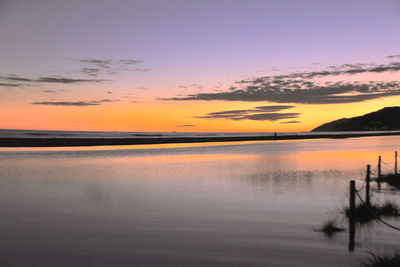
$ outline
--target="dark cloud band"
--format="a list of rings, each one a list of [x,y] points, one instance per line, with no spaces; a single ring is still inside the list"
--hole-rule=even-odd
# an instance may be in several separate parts
[[[20,84],[8,83],[0,83],[0,87],[20,87],[21,85]]]
[[[116,100],[106,99],[100,99],[102,100],[84,101],[54,101],[34,102],[30,104],[35,105],[43,105],[62,106],[96,106],[106,103],[116,102]]]
[[[400,95],[400,82],[376,82],[360,83],[356,82],[344,83],[344,82],[316,84],[312,82],[303,83],[296,81],[285,81],[284,85],[266,80],[262,83],[257,80],[257,83],[249,84],[243,88],[223,92],[211,93],[204,93],[194,94],[182,97],[169,98],[164,100],[186,101],[191,100],[201,100],[210,101],[215,100],[238,101],[246,101],[250,102],[265,101],[280,103],[315,104],[324,104],[345,103],[360,102],[373,99],[390,96]]]
[[[267,120],[270,121],[274,121],[291,118],[297,118],[301,113],[278,113],[276,112],[287,109],[292,108],[295,106],[285,105],[273,105],[271,106],[260,106],[253,109],[243,110],[232,110],[215,112],[209,113],[204,116],[199,116],[195,118],[212,119],[219,119],[242,120],[254,120],[263,121]]]
[[[395,72],[400,71],[400,62],[392,62],[385,64],[345,64],[338,66],[331,66],[324,70],[312,72],[298,72],[285,75],[266,76],[238,81],[235,85],[224,91],[191,94],[184,96],[180,96],[169,98],[160,98],[161,100],[184,101],[196,100],[211,101],[217,100],[232,101],[246,101],[250,102],[265,101],[280,103],[309,104],[324,104],[347,103],[360,102],[384,97],[400,95],[400,82],[396,81],[342,82],[316,82],[315,79],[329,76],[352,75],[364,73],[372,73]],[[393,55],[388,58],[397,58],[398,55]]]
[[[98,83],[106,81],[107,80],[95,79],[76,79],[61,77],[42,77],[35,79],[28,78],[11,75],[9,76],[0,76],[0,80],[3,80],[17,82],[38,83],[60,83],[64,84],[85,83]]]

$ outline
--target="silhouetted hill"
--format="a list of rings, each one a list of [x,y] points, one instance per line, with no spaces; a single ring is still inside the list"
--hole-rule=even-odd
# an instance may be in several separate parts
[[[313,129],[312,132],[344,131],[367,131],[390,130],[400,130],[400,107],[387,107],[378,111],[366,114],[362,116],[350,118],[344,118],[327,123],[324,124]]]

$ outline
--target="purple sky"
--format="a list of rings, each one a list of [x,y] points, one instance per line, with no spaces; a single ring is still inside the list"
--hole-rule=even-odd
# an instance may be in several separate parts
[[[38,71],[37,60],[41,57],[117,59],[131,58],[144,60],[153,66],[163,65],[162,61],[170,61],[173,70],[163,70],[162,74],[169,75],[181,73],[196,76],[209,76],[205,73],[211,65],[221,75],[239,74],[246,75],[258,70],[266,70],[273,67],[306,66],[314,61],[331,64],[376,59],[399,52],[400,1],[297,1],[165,1],[98,0],[94,1],[76,0],[24,0],[1,0],[0,5],[0,25],[2,72],[18,72],[33,73]],[[57,64],[50,62],[47,70]],[[39,68],[45,70],[46,66]]]
[[[106,98],[109,91],[123,95],[129,94],[150,99],[174,97],[178,95],[184,95],[225,90],[240,80],[268,75],[287,74],[292,72],[321,71],[332,65],[367,63],[376,65],[390,62],[388,56],[400,54],[400,1],[352,1],[315,1],[311,0],[273,1],[238,1],[230,0],[196,1],[184,0],[180,1],[84,0],[0,0],[0,74],[5,84],[8,75],[33,79],[40,77],[60,77],[109,80],[88,87],[77,82],[73,94],[49,98],[40,94],[45,90],[67,91],[72,89],[58,84],[52,87],[40,84],[39,88],[30,84],[26,86],[24,94],[12,87],[0,86],[0,95],[4,101],[35,101],[80,100],[92,97],[96,89],[100,99]],[[107,60],[108,65],[96,72],[97,64],[84,60]],[[135,64],[125,64],[127,60],[136,60]]]

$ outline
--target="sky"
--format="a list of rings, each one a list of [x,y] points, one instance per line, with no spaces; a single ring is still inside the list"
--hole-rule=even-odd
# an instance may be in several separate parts
[[[361,115],[389,106],[399,106],[400,99],[400,0],[337,0],[333,1],[295,0],[288,1],[224,0],[134,0],[0,0],[0,129],[133,131],[238,132],[274,132],[309,131],[323,123],[341,118]]]

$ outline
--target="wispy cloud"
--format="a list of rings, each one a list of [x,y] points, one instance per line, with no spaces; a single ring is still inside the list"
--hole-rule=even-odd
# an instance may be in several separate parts
[[[85,83],[98,83],[106,81],[107,80],[97,79],[78,79],[62,77],[46,77],[32,78],[22,77],[15,75],[10,75],[8,76],[0,76],[0,80],[10,81],[14,82],[31,83],[60,83],[64,84]]]
[[[244,116],[237,118],[231,118],[234,120],[254,120],[263,121],[267,120],[270,121],[274,121],[291,118],[296,118],[301,114],[299,113],[260,113],[258,114],[253,114]]]
[[[290,105],[277,105],[273,106],[260,106],[253,109],[239,110],[233,110],[221,111],[209,113],[207,115],[201,116],[195,118],[211,119],[220,119],[241,120],[256,120],[263,121],[267,120],[270,121],[274,121],[291,118],[297,118],[301,113],[278,113],[276,112],[288,109],[295,107]]]
[[[79,73],[85,74],[92,77],[97,77],[101,75],[114,75],[125,71],[140,72],[148,72],[152,69],[144,68],[136,68],[132,69],[131,66],[143,63],[143,60],[129,59],[114,60],[106,59],[68,59],[73,60],[77,62],[87,64],[88,66],[77,71]]]
[[[21,84],[9,83],[0,83],[0,87],[19,87],[23,86]]]
[[[400,71],[400,62],[389,62],[391,63],[379,64],[367,64],[363,63],[353,64],[345,64],[337,66],[330,66],[327,70],[308,72],[297,72],[285,75],[266,76],[257,78],[263,80],[269,80],[292,79],[298,78],[305,79],[309,79],[328,76],[351,75],[363,73],[378,73],[394,71]],[[243,80],[237,83],[247,83],[253,81],[257,79],[251,79],[249,80]],[[396,55],[391,57],[397,57]]]
[[[264,112],[275,112],[292,108],[294,108],[294,106],[290,105],[270,105],[268,106],[259,106],[254,108],[256,109],[252,110],[248,110],[251,111],[260,111],[260,110]]]
[[[183,127],[181,128],[186,127],[193,127],[196,125],[177,125],[174,127]]]
[[[150,72],[151,70],[152,69],[144,68],[136,68],[132,71],[137,72]]]
[[[293,121],[289,121],[279,122],[282,124],[295,124],[300,123],[302,122],[295,120],[291,120]]]
[[[99,68],[103,68],[106,69],[110,68],[110,64],[112,63],[112,60],[108,60],[90,59],[73,59],[76,61],[83,63],[88,63],[95,66]]]
[[[100,99],[102,100],[83,101],[52,101],[34,102],[30,104],[35,105],[43,105],[62,106],[96,106],[100,105],[104,103],[108,103],[117,102],[117,100],[105,99]]]
[[[62,83],[66,84],[77,83],[98,83],[106,81],[107,80],[97,79],[81,79],[65,78],[47,77],[40,77],[39,79],[33,80],[37,82],[48,83]]]
[[[98,75],[101,71],[101,69],[97,68],[84,68],[80,71],[83,73],[84,73],[89,76],[95,77],[99,76]]]
[[[144,63],[143,62],[142,60],[119,60],[118,62],[119,64],[132,65],[140,63]]]

